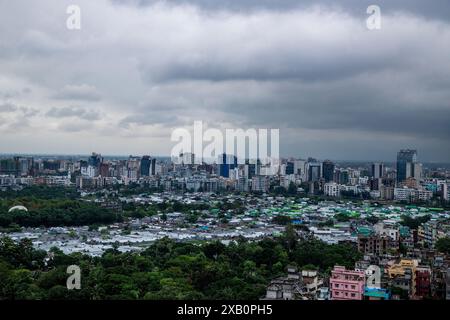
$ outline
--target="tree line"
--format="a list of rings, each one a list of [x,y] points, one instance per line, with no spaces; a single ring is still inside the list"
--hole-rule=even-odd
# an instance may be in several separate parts
[[[227,245],[217,241],[199,244],[184,242],[178,242],[165,238],[157,241],[142,251],[121,253],[116,246],[106,251],[99,257],[93,257],[79,253],[65,254],[57,248],[52,248],[49,253],[34,249],[30,240],[23,240],[17,243],[9,238],[0,239],[0,299],[169,299],[258,299],[265,294],[266,287],[271,279],[285,274],[288,265],[306,266],[327,274],[335,264],[353,267],[356,260],[361,258],[355,247],[347,244],[332,245],[316,240],[298,240],[292,230],[277,238],[268,238],[253,243],[242,238]],[[68,290],[65,286],[68,275],[65,271],[69,265],[78,265],[81,269],[81,290]]]

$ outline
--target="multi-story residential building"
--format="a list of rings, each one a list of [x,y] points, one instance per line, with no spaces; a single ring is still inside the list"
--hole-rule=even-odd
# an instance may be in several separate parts
[[[422,189],[414,189],[406,187],[402,187],[404,188],[395,188],[394,191],[394,199],[398,201],[416,202],[419,201],[430,201],[433,195],[433,192],[428,190]]]
[[[380,199],[385,200],[393,200],[394,198],[394,187],[382,185],[380,187]]]
[[[389,249],[391,249],[390,242],[390,238],[385,235],[371,235],[367,236],[361,235],[358,238],[358,250],[362,253],[366,255],[376,255],[376,256],[388,254]]]
[[[324,184],[324,193],[326,196],[335,197],[339,197],[340,195],[340,185],[334,182],[329,182]]]
[[[332,272],[330,282],[331,300],[363,300],[364,293],[365,279],[365,271],[349,270],[342,266],[335,266]]]
[[[252,191],[257,192],[267,192],[269,189],[270,184],[269,183],[269,178],[266,176],[255,176],[251,179],[252,181]]]
[[[323,284],[323,279],[320,278],[318,272],[314,270],[302,270],[302,279],[304,290],[303,290],[306,295],[316,296],[318,290]]]
[[[441,185],[441,191],[442,197],[444,201],[449,201],[450,197],[450,188],[449,188],[447,183],[446,182]]]
[[[389,238],[393,241],[399,241],[400,234],[399,230],[395,225],[386,223],[387,222],[382,222],[374,225],[374,229],[377,234],[382,235],[389,236]]]
[[[267,288],[266,296],[262,300],[294,300],[298,298],[298,294],[301,292],[302,282],[301,278],[301,274],[298,273],[296,268],[292,267],[288,267],[288,273],[287,277],[280,277],[273,280],[271,282]]]
[[[415,242],[414,239],[414,230],[410,230],[410,228],[406,226],[400,226],[399,229],[399,237],[400,235],[399,241],[402,245],[403,246],[409,249],[413,249],[414,247]]]
[[[420,243],[430,245],[428,246],[433,247],[436,240],[438,223],[436,220],[431,220],[419,226],[418,231],[418,240]]]
[[[425,297],[429,297],[431,293],[431,269],[428,267],[420,266],[416,268],[416,297],[421,298]]]
[[[391,282],[391,286],[401,289],[411,298],[415,297],[416,291],[416,269],[418,265],[418,260],[412,259],[403,259],[399,261],[401,262],[391,265],[388,269],[388,275]]]
[[[431,247],[433,247],[438,239],[450,236],[450,225],[441,221],[431,220],[419,226],[418,231],[418,241]]]

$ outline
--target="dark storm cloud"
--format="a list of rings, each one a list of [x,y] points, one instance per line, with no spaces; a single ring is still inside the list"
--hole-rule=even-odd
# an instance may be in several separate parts
[[[92,149],[99,145],[99,152],[124,153],[132,152],[168,154],[170,150],[170,130],[176,126],[191,127],[194,120],[201,120],[211,128],[281,128],[281,154],[289,156],[309,156],[339,159],[394,159],[396,150],[406,147],[419,148],[422,160],[450,160],[450,89],[450,5],[447,0],[425,1],[308,0],[304,1],[270,0],[212,1],[78,0],[82,14],[82,30],[69,32],[65,27],[66,8],[72,1],[17,1],[0,3],[0,97],[17,108],[0,114],[5,123],[29,117],[29,127],[16,127],[27,138],[14,144],[16,148],[40,147],[59,131],[64,145],[85,147],[79,136],[85,131]],[[378,4],[382,11],[382,30],[370,31],[366,28],[367,5]],[[0,141],[0,147],[8,149],[11,145]],[[162,139],[146,144],[152,136]],[[12,134],[3,141],[17,138]]]
[[[369,5],[377,5],[381,7],[384,13],[391,13],[396,11],[407,12],[415,15],[422,16],[432,19],[450,20],[450,4],[448,0],[435,0],[431,1],[417,0],[342,0],[338,1],[334,0],[111,0],[112,3],[140,6],[144,7],[159,3],[163,3],[171,5],[194,5],[207,10],[227,10],[240,11],[263,10],[271,10],[278,11],[282,10],[303,9],[313,6],[322,5],[341,9],[358,16],[363,15]]]

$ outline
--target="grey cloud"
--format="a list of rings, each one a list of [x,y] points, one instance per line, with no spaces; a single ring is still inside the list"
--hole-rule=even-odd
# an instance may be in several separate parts
[[[403,15],[385,16],[383,28],[375,33],[368,30],[363,19],[354,19],[342,13],[337,14],[328,10],[323,11],[311,9],[307,11],[296,11],[295,14],[287,13],[262,14],[258,16],[237,15],[233,16],[194,14],[202,23],[191,30],[189,36],[192,40],[187,44],[180,33],[180,44],[170,42],[170,48],[163,42],[156,52],[140,57],[138,67],[143,79],[150,84],[174,81],[204,80],[211,81],[235,81],[244,80],[267,81],[291,80],[316,81],[341,79],[361,74],[390,70],[400,72],[414,68],[428,58],[446,62],[450,49],[448,44],[440,47],[441,55],[433,53],[431,49],[445,39],[450,41],[450,24],[441,25]],[[161,56],[159,52],[170,52]],[[221,37],[214,36],[217,32]],[[422,24],[426,24],[424,30]]]
[[[97,101],[100,100],[101,96],[98,91],[94,86],[91,86],[84,84],[80,85],[67,85],[56,94],[54,96],[55,99],[72,100]]]
[[[92,129],[92,125],[90,123],[83,121],[85,122],[64,122],[59,125],[58,126],[58,130],[64,132],[75,133],[85,131],[91,129]]]
[[[7,103],[0,104],[0,113],[8,113],[19,114],[22,116],[27,117],[27,118],[36,116],[39,112],[37,109],[23,106],[19,106],[15,104],[7,102]]]
[[[2,103],[4,104],[0,104],[0,112],[3,113],[7,113],[16,111],[19,108],[15,105],[10,103]]]
[[[417,0],[379,0],[374,2],[373,0],[288,0],[210,0],[110,0],[113,4],[131,5],[144,7],[162,3],[169,5],[194,5],[206,10],[229,10],[239,12],[245,12],[259,10],[285,11],[295,9],[304,9],[313,6],[321,5],[330,7],[348,12],[354,15],[364,15],[368,6],[375,4],[382,8],[382,12],[389,13],[397,11],[408,12],[412,14],[429,18],[439,19],[449,21],[450,19],[450,5],[447,0],[433,0],[432,5],[429,1]]]
[[[30,118],[36,116],[40,113],[38,109],[34,108],[26,107],[21,107],[20,109],[24,116],[28,118]]]
[[[47,117],[58,118],[63,118],[74,117],[87,120],[96,120],[100,119],[100,115],[95,111],[88,110],[84,108],[76,107],[68,106],[70,107],[58,107],[60,108],[55,107],[51,108],[46,114]]]
[[[450,160],[449,133],[450,109],[450,7],[447,0],[425,1],[376,1],[382,10],[382,29],[372,32],[365,28],[366,8],[372,1],[361,0],[333,1],[254,0],[242,1],[167,1],[162,5],[157,1],[77,1],[82,9],[82,30],[74,33],[65,29],[65,6],[73,2],[41,0],[39,4],[19,0],[12,2],[0,2],[0,75],[2,93],[12,93],[5,99],[18,109],[0,114],[3,120],[32,117],[29,121],[39,132],[28,130],[28,139],[5,135],[0,147],[7,150],[9,141],[19,141],[13,147],[25,149],[32,144],[37,150],[46,144],[46,134],[54,136],[54,121],[35,116],[39,112],[58,121],[62,144],[68,141],[75,146],[83,146],[78,130],[89,127],[93,143],[111,148],[102,152],[123,153],[141,146],[135,139],[169,132],[172,126],[191,126],[194,120],[202,120],[211,127],[280,128],[282,154],[346,159],[355,158],[394,159],[397,148],[418,147],[422,159]],[[141,148],[153,148],[158,154],[168,153],[171,147],[169,134],[166,139]],[[100,119],[98,100],[106,117],[93,125],[91,121]],[[46,108],[61,105],[70,107]],[[26,86],[31,92],[21,91]]]
[[[159,112],[155,111],[149,111],[138,114],[134,114],[127,116],[119,121],[119,126],[125,128],[130,128],[134,125],[162,125],[160,124],[172,126],[179,124],[179,120],[176,115],[172,114],[164,113],[164,111]]]

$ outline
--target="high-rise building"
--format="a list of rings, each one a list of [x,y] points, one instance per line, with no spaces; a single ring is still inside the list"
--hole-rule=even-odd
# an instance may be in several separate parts
[[[143,156],[140,163],[140,176],[149,176],[150,174],[151,161],[150,156]]]
[[[153,158],[149,161],[151,162],[150,165],[150,176],[155,176],[157,174],[156,165],[156,160],[157,159]]]
[[[143,156],[140,163],[140,176],[155,176],[156,174],[156,159],[149,156]]]
[[[233,155],[228,155],[224,153],[224,154],[219,155],[218,160],[218,169],[219,176],[226,177],[224,178],[229,178],[230,176],[230,170],[236,168],[237,166],[237,157]]]
[[[294,170],[294,162],[288,161],[286,164],[285,174],[288,175],[294,174],[295,173]]]
[[[60,162],[57,160],[44,160],[43,163],[43,169],[46,170],[53,171],[57,171],[60,167]]]
[[[6,174],[17,175],[18,171],[18,166],[16,161],[14,160],[16,159],[1,159],[0,162],[0,173],[2,174]]]
[[[321,164],[317,162],[311,162],[313,163],[308,163],[308,181],[311,182],[319,181],[319,180],[321,177]]]
[[[32,173],[33,165],[33,158],[19,157],[17,159],[17,164],[18,174],[22,176],[26,176]]]
[[[105,177],[109,177],[110,175],[110,165],[107,163],[102,163],[100,164],[100,168],[99,172],[100,176]]]
[[[258,175],[260,174],[260,170],[261,163],[259,159],[254,163],[251,161],[247,159],[245,162],[244,171],[244,175],[247,179],[251,179],[253,176]]]
[[[325,182],[329,182],[333,181],[334,175],[335,164],[331,161],[329,160],[327,160],[323,162],[322,167],[322,175],[325,181]]]
[[[380,190],[380,188],[382,184],[382,179],[380,178],[371,178],[368,180],[368,184],[370,188],[370,190],[374,191],[375,190]]]
[[[300,175],[300,176],[304,176],[305,174],[305,168],[306,162],[305,160],[297,159],[298,160],[294,160],[294,173]]]
[[[372,163],[371,166],[371,173],[370,171],[371,177],[372,177],[376,179],[383,177],[384,175],[385,168],[383,163]]]
[[[337,169],[334,174],[334,181],[338,183],[339,184],[345,185],[348,184],[350,179],[348,170],[344,169]]]
[[[93,152],[91,156],[88,159],[88,165],[97,168],[99,168],[100,164],[103,160],[100,154],[98,154]]]
[[[421,172],[421,165],[417,161],[417,150],[405,149],[399,151],[397,155],[397,182],[399,183],[405,181],[407,178],[412,177],[420,180]]]

